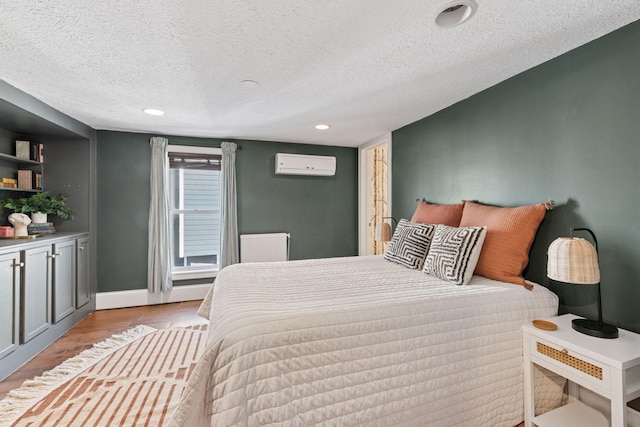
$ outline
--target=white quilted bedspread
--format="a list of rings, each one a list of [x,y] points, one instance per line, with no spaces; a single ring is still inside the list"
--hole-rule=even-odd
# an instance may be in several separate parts
[[[503,283],[476,276],[465,286],[457,286],[389,262],[379,257],[350,257],[273,263],[240,264],[225,268],[216,279],[211,303],[208,347],[195,369],[170,424],[174,426],[390,426],[514,426],[523,419],[523,370],[521,325],[535,319],[557,315],[558,298],[544,287],[535,285],[531,292],[521,286]],[[554,398],[561,392],[557,388],[546,391]]]

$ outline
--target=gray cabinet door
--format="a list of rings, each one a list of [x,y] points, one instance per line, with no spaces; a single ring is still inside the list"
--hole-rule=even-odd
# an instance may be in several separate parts
[[[51,245],[24,250],[24,260],[22,296],[22,303],[21,342],[25,343],[50,327],[51,314]]]
[[[90,241],[88,237],[77,239],[77,281],[76,308],[80,308],[91,300],[90,277],[90,270],[89,266],[90,254]]]
[[[76,252],[75,239],[63,242],[54,244],[52,257],[53,281],[53,322],[56,323],[75,311],[76,281],[76,267],[75,260]]]
[[[20,252],[10,253],[11,254],[0,255],[0,359],[12,352],[19,346],[19,325],[20,289],[21,267]]]

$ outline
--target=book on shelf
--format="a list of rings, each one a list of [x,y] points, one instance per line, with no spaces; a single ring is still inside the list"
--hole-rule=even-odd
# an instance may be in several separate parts
[[[15,143],[15,156],[21,159],[30,160],[30,148],[31,142],[27,140],[16,140]]]
[[[0,187],[5,188],[18,188],[18,184],[17,179],[13,178],[3,177],[1,182],[0,183]]]
[[[41,190],[42,190],[42,174],[38,172],[35,172],[31,171],[33,172],[32,179],[32,189]]]
[[[35,182],[34,172],[30,170],[18,170],[18,188],[23,189],[33,189]]]
[[[26,169],[22,169],[18,171],[18,187],[27,190],[42,190],[42,173]]]
[[[30,143],[30,160],[32,160],[43,163],[44,162],[43,151],[43,145],[44,144],[32,141]]]

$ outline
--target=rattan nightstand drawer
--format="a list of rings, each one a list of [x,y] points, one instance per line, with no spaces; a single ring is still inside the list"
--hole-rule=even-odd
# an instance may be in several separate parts
[[[532,337],[532,353],[560,368],[572,373],[578,377],[597,384],[601,387],[608,387],[610,375],[609,366],[578,353],[548,342],[537,337]]]

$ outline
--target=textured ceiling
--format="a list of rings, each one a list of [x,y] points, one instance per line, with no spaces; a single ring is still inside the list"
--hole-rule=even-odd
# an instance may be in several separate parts
[[[175,1],[77,0],[40,1],[2,0],[0,10],[0,78],[93,128],[191,136],[284,141],[349,146],[357,146],[435,112],[506,79],[640,18],[640,0],[477,0],[478,10],[471,20],[450,30],[435,26],[435,17],[449,1],[421,0],[193,0]],[[146,106],[167,111],[164,117],[152,117],[141,112]],[[258,87],[246,88],[240,82],[246,79],[258,81]],[[332,125],[326,132],[313,129],[318,122]]]

